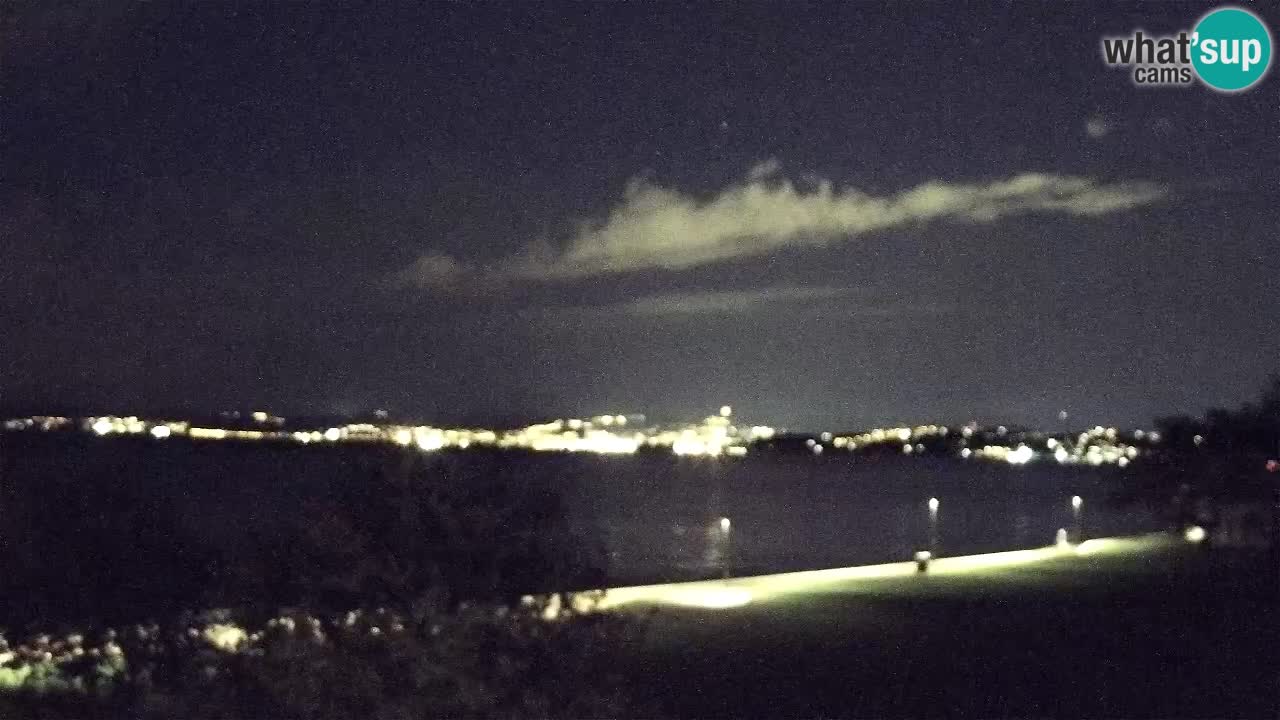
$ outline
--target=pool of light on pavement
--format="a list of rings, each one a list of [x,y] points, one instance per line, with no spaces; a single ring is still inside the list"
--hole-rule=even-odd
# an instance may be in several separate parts
[[[709,608],[731,608],[790,594],[817,592],[847,583],[862,580],[907,577],[917,574],[915,561],[717,580],[625,587],[608,589],[596,606],[598,610],[636,604],[645,604]],[[927,573],[931,576],[952,576],[983,573],[1070,557],[1120,555],[1149,552],[1168,545],[1171,541],[1166,534],[1155,534],[1135,537],[1091,539],[1080,544],[932,559]]]

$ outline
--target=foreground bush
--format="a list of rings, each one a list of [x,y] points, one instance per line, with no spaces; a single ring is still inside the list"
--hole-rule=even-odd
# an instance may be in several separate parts
[[[298,493],[268,508],[244,508],[244,514],[272,517],[231,547],[196,531],[179,510],[191,458],[167,446],[92,444],[71,458],[69,473],[1,447],[0,535],[0,685],[0,717],[246,718],[573,717],[653,713],[632,707],[620,678],[636,626],[618,615],[561,613],[521,600],[530,594],[599,586],[598,556],[570,530],[557,492],[524,476],[501,454],[463,464],[396,450],[367,449],[349,480],[325,485],[299,484]],[[51,628],[116,628],[96,633],[36,634]],[[230,610],[195,617],[192,608],[221,607]],[[3,641],[5,629],[23,642]],[[280,607],[306,608],[278,615]]]
[[[210,615],[183,627],[137,626],[104,633],[91,643],[78,636],[54,640],[43,636],[6,652],[9,685],[7,716],[171,718],[231,718],[592,717],[655,713],[635,706],[625,690],[626,659],[639,631],[634,620],[608,613],[549,612],[545,604],[527,603],[513,609],[467,607],[450,613],[422,612],[412,618],[389,610],[357,612],[326,619],[302,613],[283,614],[255,628],[240,625],[225,614]]]

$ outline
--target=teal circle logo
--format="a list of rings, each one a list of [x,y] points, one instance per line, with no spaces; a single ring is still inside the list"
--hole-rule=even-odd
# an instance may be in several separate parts
[[[1201,80],[1210,87],[1225,92],[1235,92],[1245,90],[1260,81],[1267,72],[1271,59],[1272,41],[1268,28],[1255,14],[1242,9],[1229,7],[1215,10],[1204,16],[1192,31],[1192,63]]]

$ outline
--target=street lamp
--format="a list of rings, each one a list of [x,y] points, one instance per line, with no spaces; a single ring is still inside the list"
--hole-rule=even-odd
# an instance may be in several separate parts
[[[722,537],[722,553],[723,577],[727,579],[730,575],[731,563],[731,520],[727,517],[721,517],[719,521],[719,526]]]
[[[935,497],[931,497],[928,502],[929,520],[929,550],[932,556],[936,557],[938,553],[939,547],[938,520],[939,500]]]
[[[1083,535],[1082,514],[1083,499],[1078,495],[1073,495],[1071,499],[1071,504],[1073,512],[1075,542],[1078,544],[1084,541]]]

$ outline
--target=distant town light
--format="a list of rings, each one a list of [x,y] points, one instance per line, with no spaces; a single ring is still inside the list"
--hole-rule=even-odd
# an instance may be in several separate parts
[[[940,503],[937,497],[931,497],[928,502],[928,507],[931,513],[935,513],[938,511]]]
[[[721,417],[729,417],[732,413],[732,409],[730,405],[725,405],[720,408],[719,413]]]
[[[161,439],[170,437],[171,433],[171,429],[166,425],[156,425],[151,428],[150,433],[155,439]]]
[[[424,428],[419,428],[420,432],[415,432],[415,441],[421,451],[428,452],[438,450],[444,447],[445,439],[443,433],[437,431],[431,432]]]
[[[1184,538],[1189,542],[1198,544],[1204,541],[1207,536],[1206,530],[1200,526],[1190,526],[1184,532]]]
[[[1006,455],[1006,461],[1011,464],[1020,465],[1030,462],[1035,456],[1034,450],[1026,445],[1019,445],[1014,451],[1010,452]]]
[[[1083,499],[1078,495],[1072,495],[1071,502],[1073,509],[1078,510],[1082,507]]]

